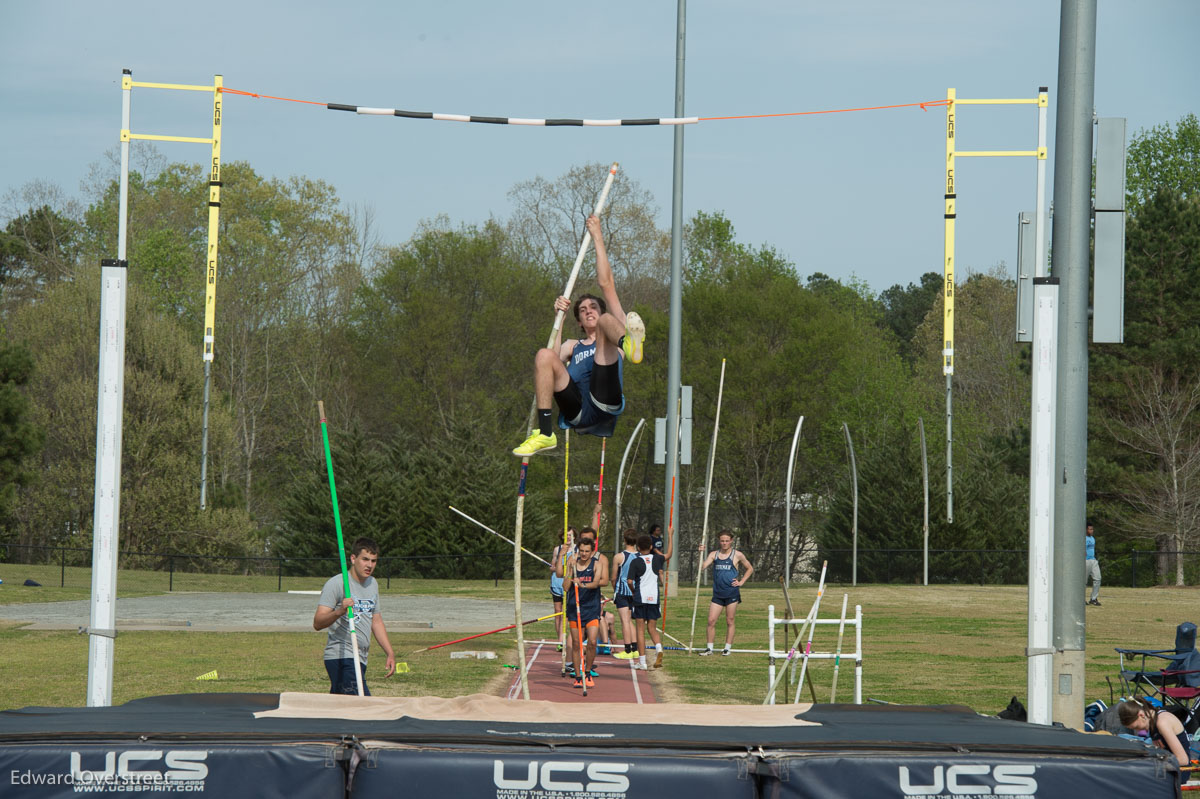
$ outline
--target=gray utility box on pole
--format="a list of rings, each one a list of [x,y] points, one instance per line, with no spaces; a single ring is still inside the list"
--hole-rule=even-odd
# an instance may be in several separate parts
[[[1097,122],[1095,163],[1094,252],[1092,339],[1094,343],[1123,343],[1124,262],[1125,246],[1125,192],[1126,120],[1122,118],[1100,118]]]
[[[692,386],[680,385],[680,408],[679,431],[680,465],[692,465],[691,451],[692,445]],[[654,464],[666,464],[667,419],[659,416],[655,421],[655,435]]]

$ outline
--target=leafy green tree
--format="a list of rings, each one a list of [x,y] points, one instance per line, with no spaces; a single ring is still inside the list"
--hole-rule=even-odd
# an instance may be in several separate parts
[[[315,399],[323,398],[340,412],[355,415],[347,373],[346,318],[362,279],[363,262],[355,229],[330,185],[302,178],[266,179],[242,161],[224,165],[217,282],[213,402],[227,406],[235,421],[232,447],[210,447],[212,492],[219,504],[234,501],[264,519],[273,518],[276,488],[288,480],[301,450],[314,446]],[[152,171],[130,173],[129,258],[132,278],[161,313],[176,318],[190,331],[195,380],[202,386],[201,340],[205,290],[205,258],[208,230],[208,174],[195,164],[160,164],[150,160]],[[115,244],[117,185],[109,180],[86,215],[88,248],[106,254]]]
[[[815,288],[801,284],[793,267],[768,246],[757,249],[738,244],[728,221],[719,215],[702,215],[693,220],[689,256],[691,281],[684,291],[684,380],[696,386],[693,452],[708,452],[721,358],[726,358],[728,367],[718,449],[714,493],[722,523],[740,533],[739,545],[781,553],[761,564],[774,571],[781,570],[783,513],[788,454],[797,417],[806,416],[794,485],[794,500],[804,505],[793,525],[793,571],[808,561],[830,499],[840,486],[834,475],[844,468],[843,420],[861,432],[864,441],[872,442],[897,418],[906,418],[912,405],[905,370],[890,340],[877,323],[877,306],[857,288],[819,279]],[[702,498],[703,475],[685,483],[682,496],[691,504]]]
[[[1165,190],[1151,197],[1131,219],[1127,230],[1126,269],[1125,341],[1121,347],[1093,346],[1091,354],[1091,413],[1089,419],[1095,445],[1089,449],[1089,498],[1097,511],[1132,543],[1152,541],[1160,552],[1179,552],[1195,546],[1200,535],[1200,429],[1200,322],[1200,293],[1194,279],[1200,268],[1200,197],[1183,198]],[[1175,557],[1174,574],[1168,575],[1166,557],[1160,559],[1159,580],[1184,584],[1183,558]]]
[[[552,302],[559,289],[539,269],[514,261],[508,253],[506,233],[498,226],[490,223],[482,229],[425,226],[407,245],[391,250],[377,277],[363,290],[354,316],[353,335],[358,382],[367,416],[376,420],[380,434],[395,430],[448,431],[459,419],[470,419],[498,443],[521,434],[532,393],[532,362],[535,351],[544,344],[553,318]]]
[[[1133,216],[1158,193],[1163,192],[1182,198],[1195,197],[1200,190],[1200,121],[1194,113],[1183,116],[1174,127],[1168,122],[1139,132],[1133,136],[1127,149],[1126,189],[1129,209]]]
[[[381,547],[382,577],[485,578],[511,573],[512,546],[448,510],[450,504],[512,537],[512,508],[515,500],[513,458],[476,434],[473,424],[455,422],[449,430],[433,430],[433,438],[401,434],[389,440],[369,439],[357,430],[329,433],[345,545],[362,536],[374,538]],[[291,558],[311,558],[308,569],[317,574],[336,569],[337,539],[324,459],[313,459],[284,502],[275,553]],[[556,497],[545,491],[530,494],[525,509],[525,547],[543,553],[550,548],[555,527]],[[526,570],[542,567],[531,559],[525,562]]]
[[[18,488],[29,484],[35,477],[29,460],[40,450],[43,432],[31,422],[30,404],[25,389],[33,372],[33,360],[29,350],[18,345],[8,344],[0,346],[0,524],[8,519],[16,501]]]
[[[32,299],[52,285],[71,276],[76,263],[78,231],[77,224],[57,211],[47,203],[11,218],[0,236],[0,289],[4,294],[5,305],[9,306]]]
[[[899,343],[900,351],[906,362],[914,365],[918,355],[913,346],[913,339],[917,330],[939,297],[942,286],[942,276],[934,272],[925,272],[920,279],[920,286],[910,282],[906,288],[897,283],[880,293],[879,300],[884,309],[884,323],[895,335]]]
[[[929,449],[930,491],[930,581],[936,583],[1020,583],[1026,579],[1027,560],[1011,552],[1027,547],[1028,441],[1015,438],[991,437],[980,443],[971,468],[955,484],[955,517],[953,525],[946,524],[946,508],[938,477],[944,470],[943,450]],[[858,533],[858,580],[865,582],[920,582],[923,578],[923,494],[919,432],[913,423],[899,419],[869,447],[856,446],[859,486]],[[852,572],[853,524],[852,488],[848,466],[838,473],[845,487],[836,493],[821,538],[821,559],[829,559],[831,580],[849,581]]]
[[[253,526],[244,513],[201,514],[196,507],[198,433],[200,422],[199,390],[186,344],[188,337],[174,320],[161,318],[144,295],[131,286],[127,301],[125,394],[123,439],[121,513],[119,533],[120,548],[145,552],[177,551],[215,555],[239,555],[255,552]],[[30,546],[91,546],[96,430],[96,357],[99,322],[99,274],[95,272],[55,286],[37,303],[23,307],[10,319],[9,336],[38,354],[40,367],[28,382],[32,422],[46,432],[41,454],[41,480],[20,489],[10,529],[14,543]],[[212,441],[227,447],[231,434],[229,417],[217,407],[210,418]]]

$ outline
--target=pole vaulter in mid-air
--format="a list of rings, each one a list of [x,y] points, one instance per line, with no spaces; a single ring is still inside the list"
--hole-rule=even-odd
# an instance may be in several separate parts
[[[604,437],[611,436],[618,416],[623,411],[622,362],[626,359],[636,364],[642,361],[645,326],[638,313],[623,311],[602,236],[599,216],[591,215],[585,223],[595,245],[597,278],[603,297],[585,294],[574,303],[573,313],[583,332],[583,338],[561,342],[561,326],[553,344],[536,352],[534,373],[537,428],[524,443],[512,450],[515,456],[526,457],[557,446],[557,437],[553,430],[551,399],[556,402],[560,412],[559,427]],[[553,304],[560,318],[572,304],[566,296],[559,296]]]

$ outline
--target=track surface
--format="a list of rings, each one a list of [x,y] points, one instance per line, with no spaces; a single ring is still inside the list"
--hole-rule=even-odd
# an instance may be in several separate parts
[[[657,702],[646,672],[632,669],[631,661],[618,659],[608,655],[596,655],[595,666],[599,676],[594,679],[595,685],[584,698],[582,689],[572,688],[573,681],[569,678],[561,676],[561,655],[554,645],[532,644],[527,646],[527,662],[530,699],[560,702],[590,702],[648,704]],[[514,674],[507,696],[514,699],[521,696],[519,674]],[[653,663],[653,651],[647,657]]]
[[[319,598],[309,594],[264,593],[175,592],[158,596],[119,598],[116,603],[117,629],[189,629],[203,631],[312,631],[312,620]],[[429,629],[468,633],[486,631],[514,623],[512,601],[470,599],[457,597],[416,596],[385,594],[381,598],[382,614],[390,630]],[[0,619],[30,623],[29,629],[75,629],[90,624],[90,600],[56,602],[0,605]],[[552,612],[550,603],[528,602],[523,605],[533,618]]]

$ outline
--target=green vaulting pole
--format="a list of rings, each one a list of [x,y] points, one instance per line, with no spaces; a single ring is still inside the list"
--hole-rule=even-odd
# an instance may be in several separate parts
[[[352,598],[336,489],[325,413],[322,401],[318,401],[318,408],[335,525],[337,536],[337,545],[342,575],[344,597]],[[347,616],[353,653],[357,691],[359,696],[363,696],[364,692],[353,606],[347,610]]]

